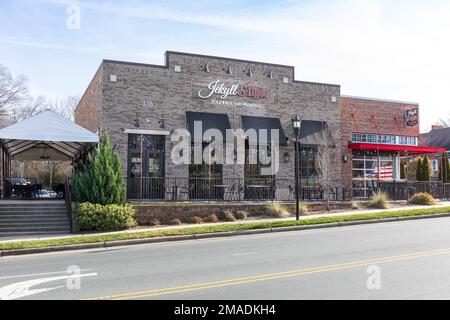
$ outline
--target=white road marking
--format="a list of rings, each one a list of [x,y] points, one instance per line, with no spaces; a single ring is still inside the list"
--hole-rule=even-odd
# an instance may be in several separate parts
[[[48,288],[35,289],[31,289],[32,287],[43,283],[55,281],[68,279],[68,278],[97,276],[97,273],[92,273],[88,274],[71,275],[37,279],[20,282],[16,283],[0,288],[0,300],[13,300],[21,298],[28,296],[63,288],[65,286],[60,286]]]
[[[67,270],[63,271],[59,271],[46,273],[26,274],[22,275],[18,275],[10,276],[0,277],[0,280],[6,279],[21,278],[32,277],[36,276],[51,275],[56,274],[67,273]],[[80,269],[80,272],[87,271],[92,271],[92,269]]]
[[[238,256],[242,256],[255,255],[258,253],[256,252],[248,252],[244,253],[241,253],[231,254],[236,257]]]

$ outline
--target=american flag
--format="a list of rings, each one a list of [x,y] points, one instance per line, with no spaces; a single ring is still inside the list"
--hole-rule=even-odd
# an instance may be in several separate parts
[[[393,178],[393,166],[382,166],[379,171],[377,166],[373,169],[368,169],[366,178],[371,179],[376,179],[380,178],[380,180],[392,180]]]

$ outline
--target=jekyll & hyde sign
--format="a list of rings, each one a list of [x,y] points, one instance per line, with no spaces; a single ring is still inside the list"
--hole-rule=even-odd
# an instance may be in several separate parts
[[[245,85],[233,84],[229,86],[219,80],[217,80],[208,84],[207,88],[200,89],[198,92],[198,96],[203,99],[206,99],[210,98],[214,95],[218,95],[222,99],[226,99],[230,96],[245,97],[250,97],[256,99],[267,98],[268,94],[268,89],[260,88],[249,85]]]

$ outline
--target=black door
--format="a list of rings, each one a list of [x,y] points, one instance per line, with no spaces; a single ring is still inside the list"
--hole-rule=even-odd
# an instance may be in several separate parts
[[[128,141],[128,196],[130,199],[157,200],[164,200],[164,181],[165,141],[165,136],[129,134]]]

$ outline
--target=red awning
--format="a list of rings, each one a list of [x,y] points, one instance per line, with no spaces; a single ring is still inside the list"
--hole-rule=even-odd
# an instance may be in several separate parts
[[[360,143],[349,143],[349,149],[356,150],[366,150],[385,151],[405,153],[412,154],[434,154],[447,152],[445,148],[432,147],[422,146],[412,146],[396,145],[382,144]]]

